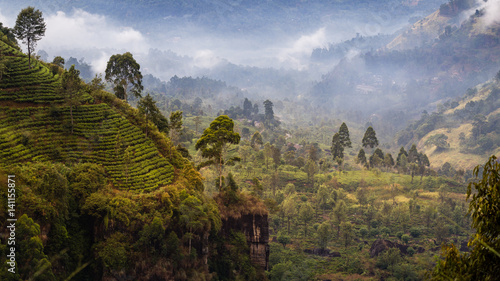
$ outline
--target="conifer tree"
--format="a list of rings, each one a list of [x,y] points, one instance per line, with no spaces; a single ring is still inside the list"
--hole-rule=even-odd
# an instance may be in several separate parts
[[[344,121],[339,129],[339,132],[338,132],[340,140],[341,145],[345,148],[348,147],[352,147],[351,141],[350,140],[349,131],[347,126]]]
[[[373,128],[371,126],[367,128],[367,129],[362,140],[362,143],[363,147],[367,148],[368,147],[373,148],[379,145],[378,140],[376,136],[376,134]]]
[[[343,150],[344,152],[344,147],[342,144],[342,142],[341,137],[339,133],[335,133],[333,137],[332,138],[332,142],[331,151],[334,161],[336,158],[340,158],[343,159],[344,157]]]
[[[367,160],[365,152],[363,149],[360,149],[360,150],[357,156],[357,161],[362,164],[366,166],[367,162]]]

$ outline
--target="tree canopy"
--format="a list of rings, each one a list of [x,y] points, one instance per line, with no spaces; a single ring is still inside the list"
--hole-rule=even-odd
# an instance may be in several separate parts
[[[240,135],[234,131],[234,121],[225,115],[221,115],[211,122],[210,126],[205,130],[199,140],[197,141],[195,146],[196,150],[200,150],[203,158],[209,158],[210,160],[202,164],[205,165],[214,164],[217,168],[219,176],[219,192],[222,188],[223,166],[228,163],[224,158],[227,147],[231,144],[238,144],[240,140]],[[236,160],[234,157],[228,161]]]
[[[332,152],[333,159],[340,158],[344,158],[344,153],[343,155],[344,148],[342,144],[342,142],[341,137],[339,133],[335,133],[332,139],[331,154]]]
[[[20,39],[27,47],[28,52],[29,68],[31,68],[31,53],[35,50],[36,44],[45,34],[46,29],[46,25],[42,16],[42,12],[37,9],[36,11],[34,7],[29,6],[21,11],[18,15],[14,29],[14,33],[18,39]]]
[[[378,140],[376,136],[376,134],[373,128],[371,126],[367,128],[367,129],[362,140],[362,143],[363,147],[367,148],[368,147],[372,148],[378,146]]]
[[[80,92],[82,88],[82,82],[79,76],[80,73],[73,64],[68,71],[64,72],[62,79],[61,88],[60,90],[64,96],[65,102],[70,107],[71,123],[71,133],[73,134],[74,127],[73,112],[73,108],[81,104],[81,94]]]
[[[168,134],[169,132],[169,124],[167,119],[162,115],[160,111],[156,105],[156,100],[155,102],[149,93],[138,102],[138,108],[141,113],[145,115],[146,121],[150,120],[156,125],[159,130]],[[147,130],[146,133],[147,136]]]
[[[129,51],[123,54],[116,54],[110,57],[105,72],[105,79],[115,85],[114,89],[116,96],[128,102],[128,93],[129,87],[132,94],[137,97],[140,97],[143,89],[142,82],[143,77],[140,71],[140,66]]]
[[[338,132],[341,145],[345,148],[348,147],[352,147],[351,141],[350,140],[349,131],[347,125],[343,122],[340,127]]]

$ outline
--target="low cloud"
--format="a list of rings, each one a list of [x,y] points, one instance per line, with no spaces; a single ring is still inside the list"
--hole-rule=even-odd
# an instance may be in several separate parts
[[[46,16],[47,31],[44,38],[39,42],[39,49],[45,49],[51,53],[55,53],[69,49],[103,49],[107,48],[121,50],[126,50],[132,52],[146,52],[149,48],[144,37],[140,32],[129,27],[120,27],[108,22],[105,16],[89,13],[79,9],[75,9],[72,16],[60,11],[55,14]]]
[[[214,51],[208,50],[200,50],[196,52],[194,56],[194,66],[198,67],[199,68],[212,68],[223,62],[224,62],[224,60],[215,55]]]
[[[500,24],[500,0],[490,0],[486,2],[484,2],[481,0],[482,4],[482,8],[484,8],[485,13],[483,17],[482,16],[483,23],[487,26],[489,26],[493,24]]]
[[[326,28],[323,27],[311,34],[302,36],[294,42],[293,41],[292,47],[286,48],[281,52],[278,56],[281,62],[288,64],[290,67],[301,70],[308,68],[306,63],[312,52],[316,48],[321,48],[327,45],[328,40],[325,32]]]

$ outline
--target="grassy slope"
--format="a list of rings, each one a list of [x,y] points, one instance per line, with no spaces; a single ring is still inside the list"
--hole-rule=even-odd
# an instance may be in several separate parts
[[[144,125],[131,107],[105,93],[100,93],[102,100],[96,99],[87,94],[83,95],[84,104],[74,110],[75,132],[71,135],[69,108],[61,103],[64,99],[55,91],[60,84],[60,77],[52,75],[48,68],[35,60],[33,69],[28,69],[28,61],[26,56],[0,41],[0,48],[9,61],[8,69],[0,83],[0,163],[6,165],[22,162],[51,161],[68,163],[81,162],[99,163],[104,166],[114,186],[123,189],[150,190],[172,183],[174,170],[170,160],[165,157],[165,150],[169,150],[169,140],[161,137],[156,130],[156,140],[144,134]],[[165,144],[162,148],[158,143]],[[55,104],[52,108],[49,103]]]
[[[425,135],[418,143],[417,148],[428,156],[432,167],[437,168],[441,167],[444,163],[448,162],[457,168],[470,169],[474,168],[478,164],[483,163],[492,155],[500,155],[500,147],[493,151],[489,151],[482,155],[464,152],[460,147],[460,141],[459,137],[460,133],[464,133],[465,137],[469,138],[472,133],[473,124],[471,120],[461,122],[460,126],[451,128],[438,128]],[[446,118],[450,118],[458,110],[464,109],[466,104],[472,101],[476,102],[487,98],[491,92],[491,86],[488,82],[477,86],[476,89],[478,90],[476,94],[472,96],[463,98],[455,108],[446,110],[442,115]],[[450,145],[450,147],[443,151],[436,151],[436,146],[432,145],[424,146],[425,142],[432,136],[437,135],[438,134],[443,134],[448,137],[447,141]],[[486,115],[487,118],[500,114],[500,107]]]
[[[453,21],[453,18],[441,16],[438,9],[437,11],[413,24],[413,26],[402,34],[397,37],[391,42],[387,46],[388,49],[395,50],[411,49],[425,42],[429,42],[433,40],[439,36],[444,30],[446,26],[451,24],[449,23]]]

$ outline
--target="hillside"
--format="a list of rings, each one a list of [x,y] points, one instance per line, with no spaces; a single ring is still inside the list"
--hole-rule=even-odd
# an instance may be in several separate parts
[[[485,81],[496,74],[500,66],[500,42],[498,38],[500,31],[498,23],[485,24],[485,11],[481,10],[470,16],[458,26],[445,26],[443,31],[435,30],[444,24],[445,18],[437,11],[429,17],[428,28],[440,36],[409,49],[385,48],[361,54],[353,58],[343,60],[320,81],[315,84],[311,92],[311,96],[316,105],[354,112],[361,111],[370,122],[380,122],[376,126],[387,124],[397,128],[403,124],[404,120],[413,119],[423,111],[433,111],[438,102],[459,97],[465,90]],[[394,115],[387,112],[401,112],[403,118],[399,118],[402,122],[394,122],[390,117]],[[434,16],[436,22],[431,22]],[[410,45],[415,44],[408,41]]]
[[[474,1],[468,0],[451,0],[447,3],[442,4],[440,8],[433,13],[415,23],[387,45],[387,48],[391,50],[398,50],[411,49],[433,43],[434,40],[444,33],[449,33],[452,27],[458,28],[464,19],[472,13],[468,10],[477,5]]]
[[[450,25],[456,20],[453,18],[447,17],[439,14],[439,9],[430,15],[420,20],[414,24],[408,29],[398,36],[388,44],[387,43],[387,48],[391,50],[397,50],[412,49],[426,44],[433,41],[434,39],[439,37],[439,35],[443,33],[446,26]]]
[[[470,169],[487,160],[490,155],[500,155],[500,80],[494,79],[468,90],[463,97],[448,101],[439,107],[439,111],[430,114],[423,114],[420,120],[415,122],[398,135],[398,145],[409,145],[413,143],[418,143],[417,147],[426,153],[434,168],[439,168],[447,162],[457,169]]]
[[[171,150],[168,140],[157,132],[147,137],[144,133],[145,127],[137,113],[122,102],[103,92],[89,94],[87,91],[82,98],[83,104],[75,108],[73,116],[75,121],[74,134],[70,134],[71,129],[69,107],[64,105],[64,97],[56,92],[60,82],[59,75],[55,75],[44,65],[36,60],[32,70],[28,68],[27,56],[1,42],[2,53],[10,58],[4,77],[0,83],[1,130],[0,145],[0,156],[4,165],[29,162],[48,161],[66,163],[98,163],[104,166],[114,187],[122,189],[135,189],[139,191],[148,191],[172,183],[174,175],[173,161],[180,161],[166,157],[175,155]]]

